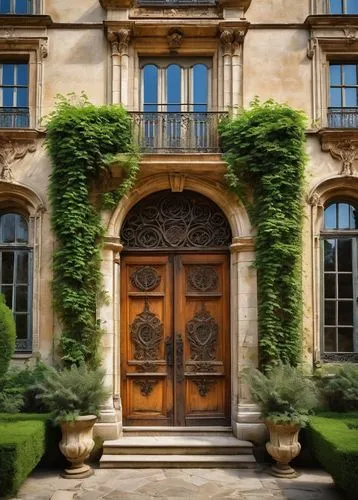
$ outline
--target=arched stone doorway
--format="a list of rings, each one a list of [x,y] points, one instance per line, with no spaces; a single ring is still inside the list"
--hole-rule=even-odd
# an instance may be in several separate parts
[[[232,239],[231,229],[221,209],[205,196],[192,191],[176,193],[167,190],[154,193],[140,200],[128,213],[122,226],[121,241],[124,247],[121,260],[121,393],[124,425],[222,425],[230,423],[230,266],[229,249]]]

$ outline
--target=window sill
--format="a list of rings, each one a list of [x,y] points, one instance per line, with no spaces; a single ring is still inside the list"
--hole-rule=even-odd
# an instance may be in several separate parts
[[[358,15],[340,15],[323,14],[319,15],[311,15],[307,17],[304,23],[309,26],[314,27],[322,27],[339,26],[346,27],[351,25],[355,27],[358,23]]]
[[[46,15],[29,14],[29,15],[5,14],[0,14],[0,25],[5,26],[21,26],[25,25],[38,26],[52,26],[53,22],[50,16]]]
[[[25,360],[30,358],[33,357],[33,353],[23,353],[17,352],[19,353],[15,353],[12,357],[13,360],[18,359]]]
[[[0,138],[15,141],[33,141],[41,137],[45,137],[46,134],[45,131],[41,131],[36,129],[30,128],[0,128]]]

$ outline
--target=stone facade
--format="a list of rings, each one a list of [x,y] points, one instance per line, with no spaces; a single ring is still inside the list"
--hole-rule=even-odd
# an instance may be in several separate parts
[[[94,104],[121,103],[131,111],[141,111],[141,60],[167,58],[205,58],[211,61],[209,97],[212,109],[221,112],[248,105],[256,95],[262,100],[271,98],[305,111],[310,125],[307,131],[307,151],[309,159],[306,187],[303,272],[304,300],[303,334],[305,359],[310,366],[321,362],[321,278],[320,235],[325,204],[334,199],[357,200],[358,188],[357,159],[358,129],[328,127],[327,112],[329,105],[329,64],[333,61],[355,61],[358,45],[358,16],[328,15],[324,0],[219,0],[206,6],[190,2],[185,6],[123,0],[40,0],[37,13],[25,16],[0,14],[0,57],[4,60],[23,58],[29,63],[29,128],[0,128],[0,202],[3,209],[17,211],[29,219],[31,244],[33,251],[32,353],[16,353],[15,362],[40,358],[51,363],[55,356],[56,340],[60,328],[52,309],[50,297],[51,257],[55,242],[51,231],[47,188],[51,167],[44,145],[45,134],[41,121],[53,108],[55,95],[84,91]],[[224,177],[225,165],[219,152],[195,151],[176,154],[170,151],[142,155],[140,175],[136,187],[112,212],[103,215],[107,230],[102,269],[110,301],[97,312],[104,324],[103,351],[108,384],[113,387],[113,395],[104,409],[96,431],[109,439],[121,433],[121,415],[119,365],[120,335],[120,255],[122,248],[119,236],[122,222],[131,207],[146,195],[162,189],[197,191],[213,200],[224,212],[231,226],[233,237],[231,248],[231,302],[232,424],[235,434],[246,439],[259,440],[263,430],[255,407],[251,404],[247,388],[240,381],[240,371],[246,366],[256,366],[258,361],[257,296],[254,262],[254,233],[244,206],[227,190]]]

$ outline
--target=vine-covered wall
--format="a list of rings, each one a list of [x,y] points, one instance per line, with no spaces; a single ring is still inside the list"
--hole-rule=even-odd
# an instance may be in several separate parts
[[[261,366],[266,367],[279,361],[295,365],[299,362],[301,355],[302,329],[302,301],[301,270],[304,169],[306,160],[305,149],[305,114],[271,100],[263,103],[254,100],[249,109],[241,111],[237,116],[222,123],[220,129],[225,156],[229,164],[227,178],[229,184],[246,205],[253,224],[256,229],[256,263],[258,287],[258,311],[260,358]]]
[[[48,120],[46,145],[52,161],[52,173],[50,179],[50,197],[52,212],[52,225],[57,241],[53,262],[53,285],[54,307],[61,320],[62,332],[60,343],[63,361],[70,363],[86,362],[91,367],[99,366],[100,360],[99,344],[101,333],[101,324],[96,318],[96,311],[99,301],[104,299],[100,267],[101,261],[100,255],[104,234],[101,218],[101,209],[113,206],[133,184],[139,167],[137,155],[133,152],[131,120],[126,111],[118,106],[95,106],[89,103],[84,95],[80,99],[59,97],[55,111],[50,115]],[[111,192],[104,194],[98,207],[91,202],[91,186],[101,182],[101,176],[113,161],[119,161],[126,171],[124,179],[118,188]]]

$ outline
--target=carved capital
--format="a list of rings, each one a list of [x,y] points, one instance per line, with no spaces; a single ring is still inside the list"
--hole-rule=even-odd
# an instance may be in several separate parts
[[[342,161],[342,167],[340,175],[347,176],[352,176],[354,173],[354,167],[353,162],[358,159],[358,143],[351,140],[345,140],[341,142],[322,142],[322,150],[330,153],[332,156],[334,158]]]
[[[307,57],[310,59],[313,59],[317,49],[317,43],[318,45],[317,38],[310,38],[308,41],[307,53]]]
[[[2,135],[0,135],[0,179],[7,182],[13,182],[14,178],[12,170],[12,165],[16,160],[21,158],[25,156],[28,152],[34,152],[36,149],[36,144],[34,141],[30,142],[19,142],[13,141],[9,139]]]
[[[228,55],[232,55],[233,51],[233,44],[235,39],[233,31],[234,30],[226,29],[221,32],[220,37],[220,41],[223,49],[224,55],[224,56]]]
[[[318,193],[316,192],[314,192],[307,200],[310,205],[315,206],[322,206],[323,204],[323,203]]]
[[[175,51],[182,45],[184,36],[184,32],[179,28],[174,27],[170,29],[169,29],[168,33],[167,38],[168,45],[171,51]]]
[[[122,28],[115,32],[110,30],[107,35],[108,40],[111,44],[112,56],[124,55],[128,55],[128,49],[130,41],[131,34],[131,30],[128,28]]]

